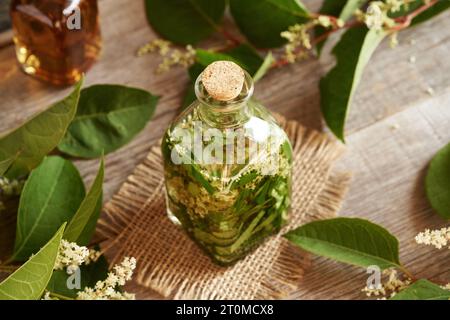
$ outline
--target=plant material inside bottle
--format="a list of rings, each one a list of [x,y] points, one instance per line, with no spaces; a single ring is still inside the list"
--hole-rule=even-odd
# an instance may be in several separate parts
[[[13,0],[11,6],[11,14],[17,58],[24,72],[56,85],[68,85],[77,82],[83,73],[88,70],[98,57],[101,49],[101,41],[98,14],[97,0]]]
[[[269,236],[279,231],[286,219],[290,205],[292,152],[290,143],[285,133],[266,110],[254,100],[247,100],[237,105],[223,101],[219,110],[205,104],[204,100],[195,103],[175,121],[165,134],[162,144],[162,151],[164,160],[168,214],[174,222],[181,224],[190,236],[219,264],[228,265],[243,257]]]

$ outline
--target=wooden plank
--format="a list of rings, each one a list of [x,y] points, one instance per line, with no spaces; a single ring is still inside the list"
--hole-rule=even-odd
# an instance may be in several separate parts
[[[349,150],[338,166],[352,171],[354,176],[350,190],[341,211],[341,215],[366,218],[385,227],[400,240],[401,261],[419,278],[423,277],[432,278],[444,284],[448,282],[450,277],[450,256],[447,249],[439,250],[429,247],[419,245],[414,242],[415,235],[426,228],[435,229],[445,225],[445,221],[432,211],[426,199],[424,188],[424,177],[427,165],[434,154],[450,140],[450,94],[445,94],[421,103],[351,135],[348,140]],[[337,299],[364,298],[359,289],[365,286],[367,276],[364,269],[352,267],[320,258],[315,258],[312,270],[305,278],[297,298],[316,299]]]
[[[448,259],[430,249],[413,245],[413,236],[425,227],[433,227],[444,223],[431,212],[421,188],[424,167],[436,150],[449,140],[449,126],[450,60],[448,54],[450,47],[450,11],[428,22],[399,34],[400,46],[391,50],[386,43],[377,50],[365,73],[355,98],[347,127],[349,151],[341,166],[355,171],[355,178],[342,214],[369,218],[385,226],[401,238],[402,244],[402,259],[416,271],[424,270],[419,276],[439,277],[448,268]],[[120,0],[100,0],[100,8],[104,47],[101,59],[87,75],[87,85],[98,83],[116,83],[139,87],[163,95],[155,116],[150,125],[129,145],[107,157],[106,166],[105,200],[109,199],[137,164],[144,158],[149,147],[161,137],[164,129],[177,112],[188,80],[185,70],[177,69],[157,76],[153,72],[162,59],[151,55],[139,58],[134,54],[141,45],[157,36],[147,25],[142,1],[129,1],[126,6]],[[318,82],[325,69],[331,66],[333,58],[325,54],[320,60],[310,60],[270,72],[257,86],[256,95],[268,108],[316,129],[322,129],[322,118],[320,114]],[[53,88],[22,74],[15,60],[13,46],[0,49],[0,131],[12,128],[28,117],[65,95],[69,89]],[[314,268],[303,282],[297,298],[362,298],[357,288],[364,287],[364,271],[321,259],[315,259]],[[97,168],[96,161],[76,161],[84,176],[90,182]],[[400,129],[392,133],[390,126],[394,121],[400,125]],[[430,86],[435,90],[435,96],[430,96],[425,90]],[[417,61],[413,64],[408,61],[414,55]],[[318,1],[306,1],[317,6]],[[205,45],[218,42],[216,38]],[[415,40],[414,46],[409,42]]]

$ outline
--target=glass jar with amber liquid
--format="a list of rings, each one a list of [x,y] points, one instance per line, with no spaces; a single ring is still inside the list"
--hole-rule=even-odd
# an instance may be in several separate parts
[[[78,81],[83,73],[87,71],[97,59],[101,49],[101,40],[98,16],[98,9],[97,0],[12,0],[11,7],[11,14],[17,58],[24,72],[37,78],[51,83],[55,85],[69,85]]]

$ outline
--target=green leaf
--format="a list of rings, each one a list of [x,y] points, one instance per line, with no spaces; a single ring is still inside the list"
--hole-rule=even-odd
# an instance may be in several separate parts
[[[411,285],[401,291],[389,300],[450,300],[450,290],[446,290],[433,283],[429,281],[424,279],[420,279]]]
[[[449,8],[450,8],[450,0],[440,0],[440,1],[422,13],[415,17],[412,21],[411,26],[413,26],[419,24],[428,20],[429,19],[434,17],[443,12]],[[423,5],[423,1],[419,1],[422,2]]]
[[[426,192],[429,201],[431,205],[437,212],[441,216],[446,219],[450,219],[450,144],[448,144],[436,154],[429,165],[425,182]]]
[[[35,300],[40,299],[52,275],[60,244],[64,230],[65,224],[63,224],[47,244],[18,269],[0,284],[0,300]]]
[[[220,27],[219,25],[225,12],[226,0],[220,0],[145,0],[147,18],[153,29],[170,41],[181,44],[195,44],[209,36],[212,32],[217,31]]]
[[[86,158],[95,158],[114,151],[126,144],[137,134],[143,129],[153,114],[159,97],[154,96],[144,90],[116,85],[96,85],[82,90],[77,113],[66,134],[59,146],[59,150],[72,156]]]
[[[355,11],[368,1],[366,0],[325,0],[319,12],[321,14],[334,16],[338,16],[341,20],[346,21],[350,19]],[[328,29],[320,26],[315,27],[315,33],[316,37],[323,35]],[[319,56],[326,40],[317,44],[316,48]]]
[[[257,71],[253,76],[254,83],[255,82],[256,82],[263,78],[265,74],[269,71],[275,61],[275,60],[271,52],[269,52],[266,56],[263,62]]]
[[[105,257],[101,256],[96,262],[91,263],[88,265],[82,265],[80,268],[80,289],[69,289],[67,285],[67,281],[70,276],[66,272],[65,270],[58,270],[54,271],[52,276],[47,286],[47,290],[53,293],[59,294],[68,297],[73,298],[77,298],[77,292],[84,290],[85,287],[93,288],[97,282],[106,279],[108,272],[109,265]]]
[[[348,111],[351,101],[364,69],[374,51],[385,36],[386,33],[368,29],[364,27],[358,28],[351,28],[344,34],[338,44],[334,47],[333,52],[337,60],[335,67],[320,81],[321,105],[322,112],[328,126],[331,130],[340,140],[344,141],[344,127]]]
[[[13,156],[0,161],[0,176],[3,176],[8,169],[9,169],[13,162],[17,159],[17,155],[15,156]]]
[[[83,182],[78,171],[74,165],[69,161],[55,156],[44,158],[40,166],[33,170],[25,184],[20,200],[17,221],[16,239],[13,257],[12,259],[18,261],[24,261],[33,253],[43,246],[46,242],[62,223],[70,220],[76,212],[80,205],[85,195],[85,190]]]
[[[102,198],[102,188],[104,176],[104,162],[102,158],[97,175],[91,187],[74,216],[70,221],[64,233],[64,239],[70,242],[75,242],[80,245],[88,245],[93,234],[100,210],[98,210],[98,205]],[[84,239],[79,239],[83,235],[83,231],[89,228],[88,233],[84,235]]]
[[[300,1],[296,0],[229,0],[231,13],[238,26],[247,39],[256,46],[262,48],[267,48],[278,47],[282,45],[286,42],[280,35],[281,32],[286,31],[289,27],[298,23],[304,23],[310,18],[307,10]]]
[[[15,177],[27,174],[39,164],[45,156],[57,146],[63,137],[76,112],[78,102],[83,79],[81,79],[75,87],[71,94],[61,101],[56,103],[45,111],[37,115],[18,128],[0,137],[0,162],[14,157],[15,159],[8,171],[6,176]]]
[[[339,18],[345,21],[349,20],[353,15],[357,9],[361,8],[362,6],[368,2],[368,0],[347,0],[339,15]]]
[[[366,220],[354,218],[336,218],[332,219],[312,222],[302,226],[286,234],[285,237],[298,246],[307,251],[342,262],[358,266],[365,267],[372,265],[376,265],[383,269],[391,267],[400,267],[398,247],[398,240],[391,234],[383,228]]]

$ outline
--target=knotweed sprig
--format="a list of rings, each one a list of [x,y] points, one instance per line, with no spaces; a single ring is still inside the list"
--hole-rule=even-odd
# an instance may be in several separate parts
[[[179,49],[175,48],[171,42],[165,40],[159,39],[155,39],[140,48],[137,53],[138,56],[142,56],[149,53],[153,53],[157,52],[163,59],[162,63],[159,64],[156,73],[162,73],[168,71],[175,66],[181,66],[187,68],[195,62],[195,57],[196,53],[194,48],[190,45],[187,45],[184,50]]]

